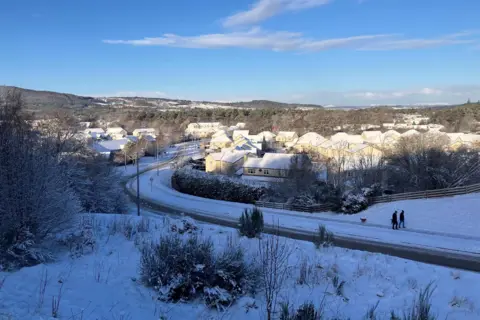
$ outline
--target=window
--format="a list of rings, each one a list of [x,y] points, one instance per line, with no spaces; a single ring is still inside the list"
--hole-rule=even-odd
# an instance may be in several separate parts
[[[250,174],[255,174],[255,169],[249,169],[246,171]]]
[[[269,174],[269,170],[265,169],[263,171],[265,175],[268,175]]]

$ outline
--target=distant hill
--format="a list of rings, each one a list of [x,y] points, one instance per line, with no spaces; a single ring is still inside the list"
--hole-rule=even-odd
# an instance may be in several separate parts
[[[201,101],[179,100],[160,98],[130,97],[106,97],[98,98],[79,96],[71,94],[60,93],[48,91],[39,91],[8,86],[0,86],[0,95],[8,90],[14,89],[20,91],[29,111],[46,111],[56,109],[82,109],[92,107],[104,108],[107,107],[119,109],[124,108],[144,108],[164,110],[175,110],[199,108],[204,109],[211,109],[220,108],[224,109],[237,108],[246,108],[250,109],[265,108],[293,108],[312,109],[323,108],[319,105],[305,104],[294,104],[284,103],[266,100],[255,100],[247,102],[217,102]]]
[[[101,101],[91,97],[85,97],[68,94],[46,91],[39,91],[14,87],[8,86],[0,86],[0,94],[4,93],[8,90],[16,90],[20,91],[28,109],[33,110],[64,109],[62,108],[75,109],[84,108],[96,104]]]

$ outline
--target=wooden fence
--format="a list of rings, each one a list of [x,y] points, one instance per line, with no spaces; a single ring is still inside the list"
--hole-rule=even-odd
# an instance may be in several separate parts
[[[436,198],[453,196],[467,194],[471,193],[480,192],[480,184],[474,184],[474,185],[451,188],[449,188],[432,190],[415,192],[411,192],[389,195],[374,197],[370,199],[370,203],[373,204],[388,202],[405,200],[409,200],[429,198]]]
[[[411,192],[373,197],[369,199],[369,204],[374,204],[405,200],[409,200],[431,198],[437,198],[453,196],[466,194],[480,192],[480,184],[474,184],[474,185],[451,188],[440,189],[415,192]],[[330,211],[333,207],[328,204],[323,204],[307,206],[291,205],[282,203],[264,202],[258,201],[254,204],[259,207],[306,212],[310,213]]]
[[[294,205],[290,205],[282,203],[264,202],[258,201],[254,204],[259,207],[278,209],[296,211],[312,213],[315,212],[322,212],[331,210],[332,206],[327,204],[323,204],[307,206]]]

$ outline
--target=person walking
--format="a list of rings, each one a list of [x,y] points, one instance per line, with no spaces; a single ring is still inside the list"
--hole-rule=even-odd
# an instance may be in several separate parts
[[[392,229],[398,229],[398,222],[397,215],[397,211],[395,211],[392,216],[392,221],[391,219],[392,225]]]
[[[401,227],[405,228],[405,220],[404,211],[403,209],[400,213],[399,220],[400,220],[399,227]]]

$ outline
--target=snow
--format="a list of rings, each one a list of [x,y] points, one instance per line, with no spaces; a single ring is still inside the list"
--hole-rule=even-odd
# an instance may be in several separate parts
[[[142,211],[145,220],[139,217],[95,214],[87,217],[94,218],[95,251],[73,259],[65,252],[60,253],[56,262],[23,269],[12,273],[0,272],[0,315],[6,319],[53,319],[51,309],[52,299],[61,296],[57,319],[129,319],[133,320],[184,319],[230,319],[247,320],[264,318],[265,301],[260,291],[252,296],[244,296],[223,313],[205,307],[200,301],[189,303],[169,303],[158,301],[154,291],[143,286],[139,280],[140,245],[144,240],[158,239],[160,235],[172,232],[170,226],[178,224],[178,220],[166,216],[160,217],[148,211]],[[400,312],[409,306],[420,290],[433,281],[436,288],[432,297],[432,310],[440,319],[463,320],[474,320],[480,318],[480,291],[475,284],[480,283],[480,274],[433,266],[388,256],[332,247],[318,249],[311,243],[282,238],[281,243],[286,245],[289,251],[287,279],[283,282],[279,297],[280,301],[288,300],[296,307],[307,301],[313,301],[317,308],[324,298],[326,318],[362,319],[368,308],[379,302],[377,310],[379,319],[388,319],[390,310]],[[198,236],[211,238],[217,250],[223,250],[229,242],[245,249],[248,256],[258,254],[258,239],[238,238],[238,232],[232,229],[198,223]],[[149,231],[130,236],[127,226],[143,223],[148,226]],[[343,296],[336,296],[331,279],[336,275],[344,284]],[[298,281],[302,262],[307,265],[306,283],[302,285]]]
[[[93,147],[96,151],[101,153],[106,152],[118,151],[123,149],[125,145],[129,142],[129,140],[125,138],[126,139],[110,140],[102,141],[97,143],[93,143]]]
[[[266,153],[262,158],[248,158],[243,167],[246,168],[252,168],[273,169],[288,169],[291,162],[291,158],[295,155],[291,154]]]
[[[419,218],[418,222],[414,222],[415,217],[429,211],[433,214],[436,210],[436,216],[445,217],[453,212],[466,212],[462,209],[458,210],[454,207],[431,205],[430,209],[422,210],[425,204],[431,201],[437,201],[441,199],[429,200],[412,200],[417,202],[410,206],[396,202],[375,206],[354,216],[347,216],[330,213],[318,213],[312,214],[276,209],[262,208],[266,223],[274,222],[283,227],[303,231],[313,231],[317,229],[319,224],[323,224],[336,234],[350,237],[359,238],[411,247],[430,248],[440,250],[464,253],[480,257],[480,238],[479,233],[474,231],[478,226],[478,219],[474,214],[473,210],[478,207],[479,195],[470,195],[465,198],[470,204],[465,203],[462,208],[471,207],[472,214],[465,219],[453,217],[445,220],[437,219],[437,223],[425,223],[429,218]],[[159,202],[175,209],[188,211],[207,216],[215,216],[226,220],[237,221],[244,209],[253,207],[252,205],[201,198],[181,193],[171,188],[170,181],[173,170],[164,168],[157,173],[148,172],[140,176],[141,198],[155,202]],[[391,230],[389,217],[393,212],[392,208],[399,209],[403,208],[406,213],[406,223],[407,229],[396,231]],[[382,213],[383,218],[377,218],[376,223],[369,220],[364,225],[360,221],[360,216],[371,216],[370,210],[377,210]],[[136,187],[133,179],[129,185],[134,191]],[[444,198],[441,203],[445,203],[456,198]],[[153,189],[150,188],[150,180],[153,176]],[[453,202],[459,204],[462,200]],[[428,204],[425,208],[429,208]]]
[[[231,150],[226,150],[221,152],[215,153],[211,153],[210,156],[216,161],[221,161],[229,163],[235,163],[240,160],[245,156],[250,153],[249,151]]]
[[[222,135],[214,137],[211,139],[211,143],[219,143],[228,142],[232,142],[232,138],[231,140],[227,135]]]
[[[279,131],[276,137],[277,137],[277,141],[279,138],[292,139],[295,137],[296,133],[297,132],[280,131]]]
[[[317,146],[326,141],[326,140],[324,137],[317,133],[313,132],[308,132],[300,137],[297,142],[297,144],[308,144],[312,146]]]

